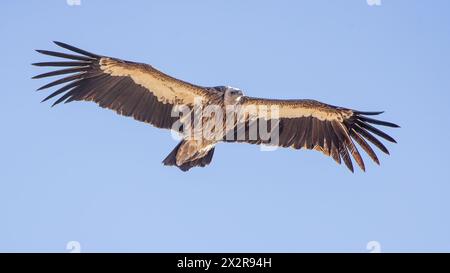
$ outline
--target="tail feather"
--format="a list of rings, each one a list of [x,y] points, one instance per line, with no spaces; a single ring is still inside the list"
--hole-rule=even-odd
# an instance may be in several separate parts
[[[183,142],[181,141],[171,152],[163,161],[162,163],[167,166],[176,166],[176,157],[178,150],[182,144]]]
[[[215,148],[213,148],[203,157],[195,159],[196,160],[189,161],[181,165],[177,165],[176,161],[176,157],[178,150],[184,142],[182,140],[171,152],[163,161],[162,163],[167,166],[175,166],[185,172],[194,167],[204,167],[208,165],[209,165],[212,160]]]

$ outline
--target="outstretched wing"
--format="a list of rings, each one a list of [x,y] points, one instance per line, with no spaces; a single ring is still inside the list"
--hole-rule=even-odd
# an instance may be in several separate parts
[[[157,127],[170,129],[172,125],[178,118],[170,116],[174,105],[186,105],[191,106],[196,98],[207,99],[211,95],[208,89],[176,79],[157,70],[149,65],[102,56],[88,52],[60,42],[55,42],[58,46],[79,54],[71,54],[42,50],[36,50],[43,54],[67,59],[63,61],[34,63],[35,66],[64,67],[63,69],[49,72],[35,76],[34,79],[64,75],[64,77],[43,86],[37,90],[41,90],[59,85],[63,86],[48,96],[42,101],[48,100],[56,96],[60,96],[52,105],[74,101],[93,101],[102,107],[111,109],[124,116],[131,116],[137,120],[149,123]]]
[[[244,142],[254,144],[266,144],[277,145],[281,147],[291,147],[295,149],[314,149],[322,152],[326,155],[331,157],[340,164],[342,159],[346,165],[353,173],[352,156],[361,169],[365,171],[364,162],[356,146],[355,141],[368,154],[373,161],[379,164],[379,159],[367,141],[373,144],[385,153],[389,154],[388,150],[373,134],[391,142],[396,142],[393,138],[370,124],[392,127],[400,127],[395,124],[370,118],[366,116],[378,115],[384,112],[362,112],[330,105],[311,100],[278,100],[244,97],[241,102],[243,107],[260,109],[264,108],[264,112],[258,110],[253,116],[247,113],[241,121],[235,126],[233,138],[223,139],[227,142]],[[253,124],[258,126],[261,120],[270,124],[277,124],[272,127],[278,131],[278,138],[275,144],[271,138],[261,137],[259,131],[253,139],[248,132]]]

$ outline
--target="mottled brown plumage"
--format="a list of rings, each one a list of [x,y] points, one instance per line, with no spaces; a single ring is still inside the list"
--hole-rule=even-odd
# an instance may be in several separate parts
[[[245,97],[240,90],[226,86],[212,87],[203,87],[179,80],[161,72],[149,65],[94,54],[60,42],[54,42],[59,46],[78,54],[72,54],[43,50],[36,50],[42,54],[65,59],[61,61],[34,63],[38,66],[63,68],[38,75],[34,79],[58,76],[64,76],[39,88],[41,90],[60,85],[62,86],[46,97],[43,101],[59,96],[52,105],[74,101],[92,101],[119,114],[132,117],[137,120],[148,123],[158,128],[173,129],[175,124],[180,121],[178,117],[172,115],[172,111],[181,105],[194,109],[200,98],[200,106],[217,105],[223,109],[230,107],[237,109],[257,109],[256,113],[245,112],[240,120],[235,120],[230,128],[224,126],[221,132],[210,132],[199,140],[190,139],[187,134],[183,134],[183,139],[162,163],[166,165],[174,165],[185,171],[196,166],[204,167],[211,162],[214,151],[215,144],[219,142],[243,142],[253,144],[275,145],[281,147],[291,147],[295,149],[315,149],[333,158],[339,165],[342,161],[353,172],[352,157],[361,169],[365,171],[365,165],[362,157],[355,144],[359,145],[375,163],[379,164],[379,160],[369,142],[385,153],[389,153],[387,149],[374,135],[395,143],[393,138],[370,124],[398,128],[395,124],[370,118],[383,112],[363,112],[334,106],[311,100],[282,100]],[[263,120],[272,130],[269,138],[257,134],[253,137],[250,128],[261,126]],[[190,114],[194,121],[201,111],[191,110]],[[206,123],[214,120],[214,116],[200,118]],[[261,109],[268,109],[263,116]],[[223,125],[227,121],[223,116]],[[277,142],[272,141],[277,135]]]

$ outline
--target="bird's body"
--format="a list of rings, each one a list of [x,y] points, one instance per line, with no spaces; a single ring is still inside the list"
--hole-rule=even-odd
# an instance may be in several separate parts
[[[42,74],[33,78],[39,78],[70,74],[66,77],[43,86],[40,90],[61,84],[65,84],[46,98],[45,101],[56,96],[62,95],[53,105],[63,102],[80,101],[93,101],[102,107],[111,109],[122,115],[129,116],[159,128],[170,129],[181,133],[183,139],[163,161],[164,165],[174,165],[185,171],[196,166],[204,167],[211,162],[216,144],[220,142],[238,142],[318,150],[331,157],[339,164],[343,160],[349,169],[353,171],[351,156],[364,171],[365,166],[353,140],[379,165],[379,160],[367,140],[387,154],[387,149],[373,134],[392,142],[396,140],[370,124],[392,127],[399,127],[392,123],[377,120],[367,117],[380,114],[382,112],[363,112],[330,105],[311,100],[281,100],[246,97],[241,90],[229,86],[203,87],[179,80],[163,73],[148,65],[97,55],[60,42],[54,42],[59,46],[80,54],[76,55],[50,51],[38,50],[42,54],[73,60],[71,61],[35,63],[39,66],[67,67],[63,69]]]
[[[222,130],[214,130],[214,126],[218,124],[226,124],[226,108],[234,108],[238,106],[243,95],[242,91],[236,88],[225,86],[218,86],[210,89],[211,95],[208,103],[199,103],[198,110],[195,106],[188,111],[188,115],[183,119],[191,119],[187,126],[191,127],[183,135],[183,141],[175,148],[176,152],[174,155],[170,155],[162,162],[165,164],[178,166],[182,169],[187,168],[192,163],[205,157],[209,154],[213,154],[215,145],[220,141],[225,138],[228,131],[233,130],[234,126],[228,129],[222,127]],[[205,108],[209,107],[213,110],[207,115]],[[222,116],[216,116],[220,112]],[[220,123],[215,119],[221,119]],[[211,127],[211,131],[206,129]]]

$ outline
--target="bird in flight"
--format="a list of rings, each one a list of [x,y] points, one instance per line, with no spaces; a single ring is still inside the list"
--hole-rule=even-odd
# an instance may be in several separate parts
[[[210,164],[217,142],[244,143],[315,150],[333,158],[340,165],[342,160],[350,171],[354,171],[352,157],[364,172],[365,164],[356,146],[357,143],[375,163],[380,164],[379,159],[369,143],[375,146],[383,152],[389,154],[388,150],[377,136],[390,142],[397,143],[392,137],[374,126],[400,127],[396,124],[372,118],[384,112],[365,112],[330,105],[313,100],[287,100],[246,97],[241,90],[227,86],[203,87],[180,80],[163,73],[150,65],[94,54],[61,42],[54,43],[71,52],[65,53],[43,50],[36,50],[42,54],[65,59],[61,61],[41,62],[32,65],[43,67],[62,67],[57,70],[44,73],[33,77],[35,79],[65,75],[37,89],[42,90],[56,86],[61,87],[47,96],[43,101],[59,96],[53,105],[75,101],[92,101],[121,115],[128,116],[159,128],[174,130],[182,135],[180,142],[163,161],[164,165],[175,166],[185,172],[193,167],[204,167]]]

